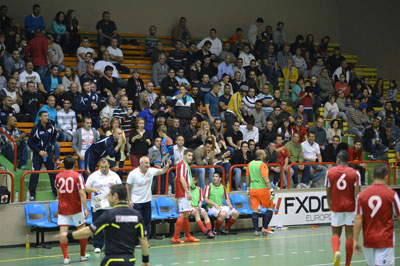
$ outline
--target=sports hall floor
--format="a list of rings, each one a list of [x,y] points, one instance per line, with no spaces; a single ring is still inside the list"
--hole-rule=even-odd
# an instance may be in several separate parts
[[[162,240],[150,240],[150,261],[152,266],[189,265],[272,265],[284,266],[289,265],[333,265],[333,258],[330,241],[331,233],[329,226],[321,226],[313,229],[309,227],[292,227],[287,230],[276,231],[274,235],[254,237],[252,231],[242,231],[235,235],[219,235],[213,240],[209,240],[201,236],[196,236],[202,240],[197,244],[172,245],[169,238]],[[63,260],[59,246],[54,244],[52,249],[35,248],[25,249],[24,247],[0,249],[0,266],[5,265],[21,266],[26,265],[63,265]],[[70,257],[72,261],[71,265],[98,265],[105,254],[92,254],[93,247],[88,245],[89,260],[85,262],[79,262],[79,244],[69,245]],[[365,265],[364,257],[355,254],[351,265]],[[137,265],[141,265],[141,253],[138,249],[135,254],[138,259]],[[396,246],[396,260],[400,260],[400,247]],[[344,236],[342,236],[341,250],[344,255]],[[399,239],[399,232],[396,230],[396,239]]]

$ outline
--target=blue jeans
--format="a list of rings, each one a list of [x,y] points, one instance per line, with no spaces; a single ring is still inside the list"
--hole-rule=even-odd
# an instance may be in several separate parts
[[[192,175],[198,175],[199,177],[199,186],[203,189],[205,185],[205,176],[206,172],[207,172],[209,179],[209,183],[212,183],[212,179],[215,169],[213,168],[192,168]]]
[[[59,140],[61,142],[71,142],[72,140],[72,135],[71,135],[68,133],[61,130],[57,132],[57,140]]]
[[[44,80],[46,76],[48,69],[48,67],[46,66],[37,66],[39,67],[35,67],[35,71],[38,72],[39,76],[40,76],[41,80]]]
[[[17,166],[20,168],[25,165],[26,165],[28,158],[28,147],[26,142],[25,140],[20,142],[17,145],[17,161],[19,161]],[[14,163],[14,146],[12,142],[8,143],[2,147],[1,152],[10,162]]]
[[[314,183],[316,183],[318,180],[326,175],[327,169],[324,165],[315,165],[311,165],[311,170],[317,170],[318,172],[313,176],[312,181]],[[321,166],[321,168],[319,171],[318,168],[320,166]]]
[[[235,190],[240,190],[241,186],[240,181],[241,181],[242,169],[239,167],[237,167],[233,169],[233,173],[235,184]],[[233,190],[233,187],[232,188]]]
[[[226,184],[229,176],[229,172],[231,167],[231,163],[230,162],[227,162],[223,163],[217,163],[217,165],[222,166],[224,168],[225,174],[225,182]],[[215,172],[220,173],[222,177],[222,170],[219,168],[215,168]]]
[[[149,202],[141,203],[134,203],[134,209],[135,209],[141,214],[142,214],[144,224],[144,228],[146,232],[148,240],[150,235],[151,216],[152,212],[151,203],[149,200]]]
[[[353,127],[349,127],[348,129],[348,133],[351,134],[355,135],[357,137],[362,138],[364,134],[365,130],[364,126],[360,125]]]
[[[370,142],[370,151],[372,155],[376,158],[382,155],[389,150],[389,148],[381,143],[379,143],[377,144],[375,139],[372,139]]]
[[[282,76],[280,72],[281,71],[276,71],[273,66],[265,66],[261,68],[263,72],[267,77],[267,79],[271,84],[272,82],[273,87],[276,88],[278,87],[278,78]]]
[[[301,183],[306,184],[310,183],[309,182],[310,170],[310,165],[304,165],[304,169],[302,174]],[[298,178],[298,173],[299,169],[298,165],[293,165],[291,168],[291,173],[293,173],[293,175],[292,177],[294,186],[293,187],[297,185],[299,183]]]

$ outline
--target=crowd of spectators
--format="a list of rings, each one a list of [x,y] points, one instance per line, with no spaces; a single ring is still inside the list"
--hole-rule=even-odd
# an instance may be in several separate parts
[[[152,63],[151,80],[145,83],[138,70],[133,70],[130,80],[123,80],[120,75],[132,72],[124,63],[124,55],[119,46],[123,41],[109,12],[103,12],[102,19],[96,23],[98,49],[92,48],[87,37],[80,37],[78,20],[74,10],[59,11],[49,25],[50,30],[46,35],[44,19],[40,14],[40,5],[34,5],[32,11],[25,19],[25,32],[21,31],[16,21],[7,16],[7,6],[0,6],[0,125],[18,143],[18,168],[26,169],[28,152],[27,137],[17,126],[17,121],[46,125],[39,113],[47,112],[49,121],[55,127],[55,136],[50,138],[47,154],[39,153],[43,158],[52,153],[57,167],[60,162],[60,148],[58,142],[71,142],[78,159],[78,168],[84,168],[85,152],[92,144],[112,134],[114,129],[121,128],[125,136],[119,168],[123,168],[125,158],[130,160],[132,167],[138,167],[141,156],[149,156],[152,166],[161,167],[172,157],[175,165],[181,161],[186,148],[194,149],[194,165],[221,165],[228,175],[231,165],[248,163],[254,159],[256,149],[265,149],[268,163],[278,163],[282,167],[270,166],[275,185],[281,185],[280,172],[284,170],[283,187],[287,185],[287,179],[292,177],[295,187],[304,188],[316,185],[332,164],[293,166],[287,178],[288,165],[295,162],[335,162],[337,153],[344,149],[349,151],[352,161],[361,160],[362,149],[369,151],[369,158],[375,160],[389,149],[395,149],[400,159],[400,129],[397,125],[397,83],[393,79],[385,95],[382,78],[378,78],[373,87],[368,77],[357,77],[353,65],[348,64],[337,46],[330,56],[328,49],[330,39],[327,35],[315,46],[313,34],[298,35],[293,43],[286,38],[284,22],[278,22],[275,31],[269,24],[263,29],[264,19],[258,18],[250,25],[246,37],[241,27],[225,40],[217,35],[217,29],[211,28],[208,36],[195,43],[186,19],[182,17],[172,31],[173,48],[167,53],[157,36],[157,26],[151,25],[145,40],[145,50]],[[192,173],[199,176],[199,184],[202,188],[207,184],[206,174],[210,179],[219,168],[195,168]],[[3,133],[0,139],[2,154],[12,162],[14,147]],[[233,189],[240,190],[246,167],[235,167],[232,173]],[[344,135],[343,122],[348,122],[348,133],[355,135],[354,148],[342,141]],[[77,67],[63,66],[64,54],[78,57]],[[354,163],[354,167],[364,175],[366,165]],[[173,183],[173,178],[162,176],[162,185],[168,179]],[[374,107],[384,107],[380,113],[374,112]],[[326,119],[330,119],[330,126],[325,126]],[[28,139],[41,138],[30,134]],[[279,84],[279,78],[283,78],[283,84]],[[324,111],[320,116],[320,106]],[[299,181],[299,169],[302,173]]]

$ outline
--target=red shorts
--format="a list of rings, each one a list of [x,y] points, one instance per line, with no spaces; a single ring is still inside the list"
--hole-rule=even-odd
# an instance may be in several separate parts
[[[250,193],[251,209],[256,210],[257,208],[258,210],[260,205],[264,208],[272,208],[273,206],[273,202],[274,201],[270,200],[270,191],[266,188],[264,189],[250,189]]]

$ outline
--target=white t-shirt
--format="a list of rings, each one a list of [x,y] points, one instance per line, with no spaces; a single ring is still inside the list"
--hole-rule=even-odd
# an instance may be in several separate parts
[[[312,159],[316,161],[317,161],[317,155],[321,153],[320,150],[319,143],[318,145],[315,141],[311,147],[310,143],[307,140],[301,143],[303,154],[303,158],[306,159]]]
[[[111,55],[116,56],[123,57],[123,54],[121,50],[122,49],[116,48],[115,49],[110,46],[106,49],[108,50]],[[118,63],[117,61],[111,60],[109,60],[113,63]]]
[[[94,140],[94,138],[93,131],[91,129],[88,131],[83,128],[82,129],[82,146],[81,151],[80,151],[82,155],[85,155],[85,153],[89,147],[93,144]]]
[[[114,68],[113,69],[112,77],[117,78],[119,78],[119,74],[115,66],[110,62],[104,61],[105,60],[100,60],[95,63],[94,68],[95,71],[99,71],[103,73],[106,66],[110,66]]]
[[[5,88],[3,88],[4,93],[5,91],[6,96],[8,96],[14,101],[18,100],[17,99],[17,96],[16,91],[12,92],[9,91]],[[14,112],[18,113],[20,112],[20,108],[18,104],[12,104],[12,106],[11,107],[16,111]]]
[[[145,203],[151,201],[152,197],[152,193],[151,192],[153,179],[157,174],[160,169],[153,168],[149,168],[146,174],[142,174],[139,167],[130,172],[127,179],[126,183],[131,185],[131,199],[133,203]]]
[[[23,71],[19,76],[19,83],[24,82],[25,87],[27,83],[27,82],[31,81],[34,82],[36,89],[37,87],[37,83],[41,82],[41,79],[38,73],[34,71],[30,74],[25,71]]]
[[[82,53],[86,54],[87,52],[91,52],[92,54],[94,53],[94,49],[93,49],[89,47],[87,48],[83,47],[79,47],[77,50],[77,57],[79,61],[80,62],[85,60],[83,59],[78,55]]]
[[[184,147],[183,146],[181,151],[179,150],[177,145],[174,145],[173,150],[174,148],[174,162],[176,165],[181,161],[183,160],[184,151],[188,148]]]
[[[89,176],[86,182],[86,187],[94,188],[99,190],[99,194],[100,192],[103,197],[106,197],[110,190],[110,187],[115,184],[120,184],[122,183],[120,177],[114,172],[110,170],[109,171],[107,175],[105,175],[99,170],[97,170]],[[95,200],[95,193],[92,193],[91,198],[92,198],[91,202],[92,206],[95,206],[96,201]],[[107,207],[103,209],[109,209],[112,207]]]

